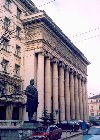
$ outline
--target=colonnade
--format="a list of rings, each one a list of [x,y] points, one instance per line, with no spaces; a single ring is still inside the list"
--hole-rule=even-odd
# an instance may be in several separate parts
[[[43,110],[46,109],[50,114],[51,112],[54,114],[56,121],[68,120],[75,119],[87,120],[88,116],[87,102],[87,98],[86,77],[84,77],[79,73],[75,71],[70,67],[57,59],[58,58],[53,58],[53,57],[49,55],[45,55],[41,52],[40,52],[36,54],[37,56],[37,86],[39,99],[39,103],[37,113],[37,119],[39,120],[42,115]]]

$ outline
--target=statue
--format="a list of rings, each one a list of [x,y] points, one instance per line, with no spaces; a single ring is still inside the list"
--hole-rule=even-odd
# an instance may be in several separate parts
[[[33,121],[33,116],[34,112],[37,112],[38,102],[38,92],[34,85],[34,79],[31,79],[30,81],[30,85],[27,86],[26,90],[25,94],[26,92],[27,97],[26,110],[27,113],[28,111],[28,118],[30,122]]]

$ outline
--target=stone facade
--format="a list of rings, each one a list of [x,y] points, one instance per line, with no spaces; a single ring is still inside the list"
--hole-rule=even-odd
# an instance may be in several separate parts
[[[87,72],[87,66],[89,63],[88,61],[80,50],[78,50],[70,40],[64,34],[54,22],[48,17],[44,11],[39,11],[31,1],[29,1],[29,6],[23,7],[23,0],[18,0],[18,2],[12,2],[12,8],[16,4],[16,10],[21,9],[21,20],[16,21],[16,26],[20,26],[22,30],[21,33],[21,38],[17,39],[12,37],[13,39],[11,43],[10,50],[11,53],[7,53],[7,57],[11,65],[9,70],[12,71],[14,70],[14,65],[17,64],[16,66],[20,66],[20,74],[15,80],[15,73],[9,74],[9,78],[6,80],[11,79],[19,84],[21,88],[20,92],[23,98],[23,102],[22,100],[19,111],[19,118],[22,119],[27,120],[27,114],[25,111],[25,106],[26,98],[23,92],[29,83],[30,79],[35,79],[35,86],[37,87],[39,94],[39,104],[37,112],[37,121],[41,117],[44,109],[47,109],[49,113],[53,113],[56,121],[75,119],[81,119],[88,120],[87,97],[87,90],[86,86]],[[17,43],[21,48],[21,57],[19,58],[14,56],[14,50]],[[12,119],[8,112],[14,108],[12,99],[7,110],[8,118]],[[1,58],[2,62],[2,57],[6,57],[4,52]],[[28,2],[27,0],[24,0],[24,4]],[[2,2],[4,1],[6,0],[2,0]],[[2,36],[2,31],[1,34]],[[5,74],[4,77],[5,79]]]
[[[88,98],[88,106],[89,112],[89,116],[100,116],[100,95],[95,95],[95,96]]]

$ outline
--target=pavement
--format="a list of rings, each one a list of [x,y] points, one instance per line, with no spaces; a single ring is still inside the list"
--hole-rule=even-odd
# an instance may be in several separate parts
[[[61,138],[61,139],[58,140],[63,140],[69,138],[79,135],[83,134],[82,133],[82,131],[80,130],[76,132],[63,131]]]

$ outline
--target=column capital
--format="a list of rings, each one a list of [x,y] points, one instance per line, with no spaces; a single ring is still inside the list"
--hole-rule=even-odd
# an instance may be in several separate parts
[[[53,56],[49,53],[47,52],[45,55],[46,58],[52,60],[53,58]]]
[[[82,79],[82,75],[80,74],[78,74],[78,79],[82,80],[80,79]]]
[[[65,65],[65,70],[69,72],[70,71],[70,67],[67,65]]]
[[[53,57],[51,61],[53,63],[57,63],[58,65],[59,61],[56,57]]]
[[[74,71],[71,67],[69,71],[69,72],[74,75]]]
[[[78,77],[78,72],[77,71],[73,71],[75,72],[73,73],[75,77]]]
[[[59,62],[59,65],[57,66],[65,68],[65,64],[63,62]]]
[[[86,80],[86,78],[82,76],[82,81],[85,82]]]
[[[46,51],[42,48],[37,48],[39,49],[35,49],[35,54],[41,54],[45,56],[46,55]]]

